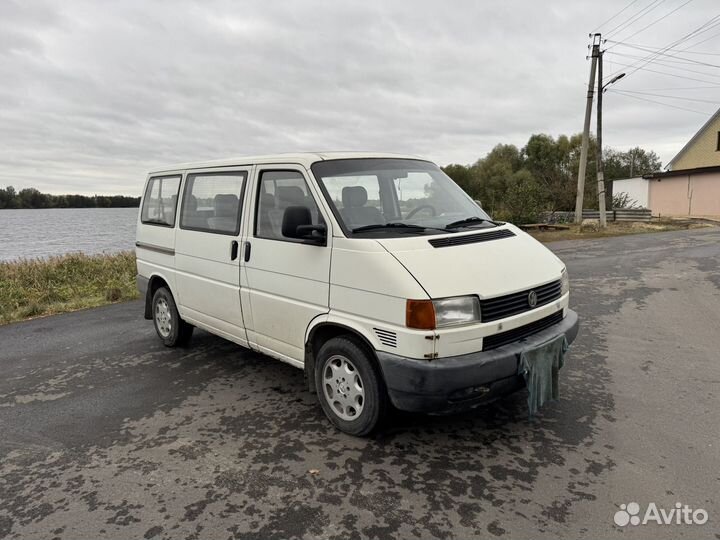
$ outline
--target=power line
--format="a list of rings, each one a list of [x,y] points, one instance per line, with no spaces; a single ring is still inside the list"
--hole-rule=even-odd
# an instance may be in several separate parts
[[[611,17],[600,24],[595,32],[598,32],[600,28],[601,28],[606,24],[624,12],[633,5],[639,1],[640,0],[633,0],[622,9],[616,13]]]
[[[641,70],[646,71],[678,78],[688,80],[710,84],[716,84],[718,81],[699,79],[682,75],[676,74],[655,70],[649,68],[643,67],[639,67],[634,71]],[[630,68],[635,67],[628,64],[624,64],[616,62],[616,64],[625,67]]]
[[[660,52],[665,52],[669,49],[678,45],[700,34],[705,32],[718,25],[717,19],[720,19],[720,15],[716,15],[696,29],[687,34],[664,47],[658,52],[648,55],[644,63],[640,60],[627,67],[635,69],[626,75],[630,75],[642,68],[655,58],[657,57]],[[608,78],[612,77],[616,73],[612,73]]]
[[[673,10],[649,24],[638,30],[629,36],[626,36],[625,40],[633,37],[663,20],[688,4],[694,0],[688,0]]]
[[[626,93],[622,91],[618,90],[608,90],[611,92],[623,95],[630,98],[644,101],[665,106],[676,109],[692,112],[700,114],[707,117],[710,113],[684,107],[669,104],[662,102],[641,97]]]
[[[673,69],[678,70],[685,71],[711,77],[720,77],[720,74],[718,75],[702,71],[693,70],[688,68],[678,67],[675,64],[679,63],[665,60],[652,59],[654,60],[648,60],[644,65],[652,64],[656,64]],[[639,57],[632,55],[627,55],[619,53],[610,52],[610,54],[615,54],[622,57],[635,58]],[[720,68],[720,66],[714,65],[708,65],[712,67]],[[687,62],[678,62],[683,64],[687,64]]]
[[[694,90],[709,89],[720,88],[720,84],[718,85],[705,86],[683,87],[672,87],[650,88],[645,89],[647,90],[655,91],[678,90]]]
[[[720,67],[718,64],[713,64],[699,60],[697,60],[674,54],[669,54],[660,50],[654,50],[650,48],[641,47],[628,45],[621,42],[620,46],[629,47],[633,49],[637,49],[641,51],[648,52],[674,59],[685,61],[682,63],[690,63],[712,67]],[[626,53],[619,53],[616,51],[612,51],[611,54],[623,54],[627,56],[632,56]],[[640,56],[635,56],[635,58],[647,58],[647,56],[644,57]],[[719,52],[717,56],[720,56]]]
[[[641,50],[649,52],[657,52],[662,50],[658,48],[645,45],[639,45],[639,44],[615,41],[610,39],[606,39],[605,41],[610,43],[614,43],[623,46]],[[690,51],[686,49],[680,49],[671,48],[663,50],[669,51],[673,51],[682,52],[687,51],[687,54],[707,55],[714,56],[720,56],[720,53],[694,51]]]
[[[719,103],[715,100],[709,100],[694,98],[688,98],[677,96],[673,96],[640,91],[622,90],[620,92],[632,94],[648,95],[649,96],[688,101],[704,103],[715,104]]]
[[[623,31],[635,22],[655,9],[666,0],[653,0],[651,3],[641,10],[607,32],[606,31],[606,35],[611,35],[615,33],[618,33]]]
[[[684,49],[680,50],[683,52],[687,51],[691,48],[706,42],[716,37],[720,36],[720,33],[717,33],[699,42],[697,42]],[[699,54],[703,54],[701,53],[696,53]]]

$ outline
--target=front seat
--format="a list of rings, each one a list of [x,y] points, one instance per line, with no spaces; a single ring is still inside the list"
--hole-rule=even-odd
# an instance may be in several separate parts
[[[342,196],[343,207],[340,212],[346,223],[351,229],[374,224],[383,224],[386,222],[382,214],[377,208],[370,206],[365,206],[368,200],[367,190],[361,186],[349,186],[342,189],[341,198]]]

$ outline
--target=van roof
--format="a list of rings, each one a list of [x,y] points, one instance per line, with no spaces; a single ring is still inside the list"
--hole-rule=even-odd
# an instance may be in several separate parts
[[[244,156],[210,161],[178,164],[152,169],[149,173],[154,174],[173,171],[221,167],[240,166],[274,163],[293,164],[299,164],[308,168],[317,161],[339,159],[382,158],[416,159],[428,161],[420,156],[412,155],[391,153],[336,151],[330,152],[316,152],[284,153],[268,155],[250,156]]]

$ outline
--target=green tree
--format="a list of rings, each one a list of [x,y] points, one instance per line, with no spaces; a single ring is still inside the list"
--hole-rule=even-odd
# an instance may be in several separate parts
[[[603,153],[603,157],[604,171],[606,180],[612,180],[637,177],[662,170],[662,164],[657,154],[653,151],[645,150],[639,147],[636,147],[624,152],[615,150],[611,148],[606,148]]]

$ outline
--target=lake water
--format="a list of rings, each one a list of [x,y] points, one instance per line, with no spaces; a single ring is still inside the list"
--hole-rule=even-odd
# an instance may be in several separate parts
[[[134,249],[138,208],[83,208],[79,209],[52,209],[0,210],[0,261],[14,260],[20,258],[34,258],[65,254],[71,252],[82,252],[87,254],[108,253]]]

